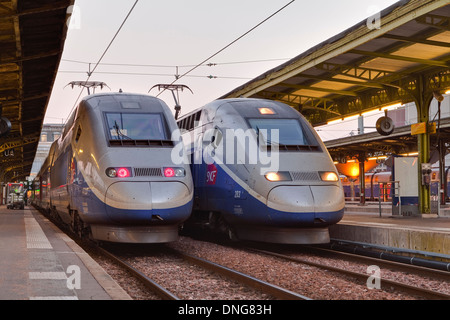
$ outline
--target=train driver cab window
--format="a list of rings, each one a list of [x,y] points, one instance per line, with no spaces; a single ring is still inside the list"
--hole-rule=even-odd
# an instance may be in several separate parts
[[[167,134],[163,119],[161,114],[123,113],[107,113],[106,116],[109,136],[110,140],[167,140]]]
[[[297,119],[265,119],[257,118],[248,120],[250,125],[256,132],[258,136],[262,135],[267,145],[271,145],[275,143],[282,145],[289,146],[296,145],[301,146],[314,144],[315,145],[318,143],[311,143],[311,138],[308,138]],[[278,140],[275,133],[275,132],[278,131]]]

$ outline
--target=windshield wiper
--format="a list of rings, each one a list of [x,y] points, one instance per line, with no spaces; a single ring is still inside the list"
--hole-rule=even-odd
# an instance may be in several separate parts
[[[122,139],[123,138],[130,140],[134,140],[133,139],[122,133],[122,132],[117,123],[117,121],[115,121],[114,124],[113,128],[115,129],[118,137],[121,137],[121,141]]]

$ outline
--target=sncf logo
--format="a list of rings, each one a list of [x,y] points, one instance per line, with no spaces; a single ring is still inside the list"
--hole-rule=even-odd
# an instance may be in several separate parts
[[[209,166],[208,164],[206,175],[206,181],[208,185],[213,185],[216,183],[217,173],[217,169],[215,165],[214,164],[210,164]]]

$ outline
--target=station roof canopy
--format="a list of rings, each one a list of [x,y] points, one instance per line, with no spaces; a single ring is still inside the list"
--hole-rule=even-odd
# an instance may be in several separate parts
[[[37,148],[48,102],[54,82],[61,57],[67,31],[68,7],[74,4],[74,0],[0,0],[0,104],[1,116],[7,118],[11,123],[11,130],[8,135],[0,138],[0,181],[4,182],[23,179],[29,175]]]
[[[244,97],[262,98],[281,101],[299,110],[314,126],[323,125],[330,121],[344,118],[398,103],[414,102],[424,94],[443,93],[450,89],[450,0],[404,0],[398,2],[379,13],[301,54],[287,62],[270,70],[221,97],[221,98]]]

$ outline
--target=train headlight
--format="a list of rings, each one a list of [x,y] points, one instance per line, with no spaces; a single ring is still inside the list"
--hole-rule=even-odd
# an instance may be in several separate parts
[[[115,168],[110,168],[106,169],[106,175],[111,178],[113,178],[117,176],[117,172]]]
[[[122,178],[131,177],[131,168],[127,167],[115,167],[117,168],[112,167],[111,168],[107,168],[105,172],[108,177],[113,178]]]
[[[278,181],[290,181],[292,180],[290,175],[289,172],[270,172],[266,174],[265,173],[265,178],[269,181],[275,182]]]
[[[167,168],[163,168],[164,176],[167,177],[183,177],[185,176],[185,172],[184,168],[178,167],[165,167]]]
[[[319,172],[321,177],[322,181],[337,182],[339,179],[338,175],[334,172]]]

